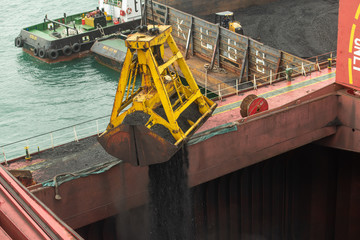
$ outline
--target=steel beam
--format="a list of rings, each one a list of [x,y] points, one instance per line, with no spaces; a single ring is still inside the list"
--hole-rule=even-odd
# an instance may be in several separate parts
[[[348,93],[346,89],[338,91],[338,118],[336,123],[338,127],[337,131],[335,135],[325,139],[318,142],[325,146],[356,152],[360,152],[360,121],[359,123],[360,115],[360,97]]]
[[[26,189],[9,173],[0,165],[0,223],[1,229],[0,233],[1,239],[6,239],[5,236],[6,236],[12,239],[32,239],[82,239],[76,232],[71,229],[53,214]]]

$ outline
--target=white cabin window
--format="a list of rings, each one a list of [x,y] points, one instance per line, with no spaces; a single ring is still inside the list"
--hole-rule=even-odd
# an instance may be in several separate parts
[[[54,24],[52,23],[48,23],[47,28],[51,30],[54,28]]]
[[[88,36],[83,36],[82,39],[83,42],[89,42],[90,41],[90,37]]]

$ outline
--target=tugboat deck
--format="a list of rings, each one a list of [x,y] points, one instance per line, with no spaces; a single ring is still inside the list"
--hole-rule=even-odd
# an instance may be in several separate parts
[[[51,34],[51,33],[56,32],[60,34],[62,38],[67,36],[67,30],[65,26],[57,26],[55,30],[46,28],[47,24],[49,24],[49,22],[45,22],[47,23],[43,23],[27,28],[28,31],[35,36],[37,36],[49,41],[57,40],[60,39],[56,37]],[[79,32],[80,33],[85,33],[85,32],[94,30],[97,28],[87,25],[83,25],[80,23],[75,22],[77,21],[69,21],[71,22],[67,24],[70,27],[76,28]],[[106,27],[109,27],[115,25],[112,21],[108,21]],[[70,33],[70,31],[74,31],[76,30],[69,29],[69,36],[74,35]],[[60,19],[57,20],[60,22]]]
[[[319,90],[335,83],[335,70],[322,69],[324,70],[314,72],[307,76],[300,76],[290,81],[282,81],[271,85],[267,85],[254,90],[248,91],[247,92],[225,98],[221,101],[217,101],[218,105],[212,116],[207,123],[205,123],[199,131],[204,131],[220,125],[238,120],[241,118],[240,113],[240,104],[245,97],[252,94],[265,98],[269,104],[269,110],[273,109],[286,106],[286,105],[295,101],[305,96],[307,96]]]

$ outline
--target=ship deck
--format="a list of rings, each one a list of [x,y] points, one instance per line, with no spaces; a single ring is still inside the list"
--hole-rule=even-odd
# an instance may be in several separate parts
[[[294,77],[292,81],[283,81],[270,85],[266,85],[254,90],[249,91],[240,94],[227,97],[221,100],[217,101],[218,105],[211,118],[198,131],[204,131],[220,125],[235,121],[240,119],[240,105],[243,99],[248,95],[253,94],[266,99],[269,105],[269,109],[277,108],[285,105],[318,90],[334,83],[335,83],[335,70],[322,69],[324,70],[314,72],[305,76]]]
[[[50,29],[40,29],[30,28],[28,31],[32,34],[39,37],[44,38],[44,39],[50,41],[57,40],[60,39],[52,35],[53,31],[54,32],[54,30]],[[70,27],[75,27],[79,32],[80,33],[85,33],[85,32],[94,30],[97,28],[88,25],[84,25],[71,21],[73,22],[66,24]],[[56,26],[55,32],[60,33],[62,38],[67,37],[67,31],[66,27],[62,26],[58,26],[57,28]],[[76,30],[69,29],[69,36],[76,34],[74,31]],[[111,21],[108,21],[106,27],[112,26],[115,24]],[[39,25],[46,24],[50,24],[48,23],[43,23]]]
[[[198,134],[207,130],[232,122],[237,121],[241,119],[239,107],[243,98],[250,94],[255,94],[266,99],[269,104],[269,110],[281,107],[286,107],[286,105],[297,100],[305,96],[309,96],[313,93],[335,83],[335,67],[331,70],[325,69],[320,71],[314,72],[310,75],[297,77],[290,81],[282,81],[271,85],[263,86],[251,91],[237,95],[230,96],[217,101],[218,106],[213,115],[198,131]],[[96,140],[96,135],[76,142],[72,142],[40,153],[32,156],[32,160],[28,161],[21,159],[9,162],[8,170],[30,170],[36,183],[41,183],[53,179],[55,176],[82,171],[96,166],[100,167],[116,160],[115,158],[107,154]]]

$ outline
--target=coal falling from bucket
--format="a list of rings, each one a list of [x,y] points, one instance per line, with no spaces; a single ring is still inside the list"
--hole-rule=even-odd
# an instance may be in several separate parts
[[[160,164],[150,165],[149,168],[149,177],[150,181],[149,185],[150,205],[150,240],[163,240],[174,239],[183,240],[190,239],[191,227],[191,214],[190,199],[188,185],[188,175],[187,177],[188,162],[187,147],[183,146],[169,161]]]

